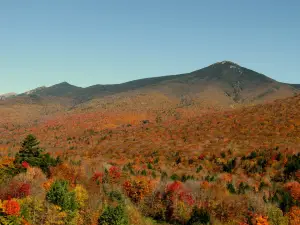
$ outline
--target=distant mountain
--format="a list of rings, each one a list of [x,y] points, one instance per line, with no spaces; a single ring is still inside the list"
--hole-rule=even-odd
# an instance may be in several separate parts
[[[24,93],[20,95],[28,95],[37,94],[37,93],[47,89],[47,87],[46,86],[42,86],[25,92]]]
[[[42,88],[37,90],[36,89],[34,93],[37,95],[46,96],[54,96],[61,97],[77,95],[77,91],[78,92],[83,88],[77,87],[66,82],[63,82],[46,88]]]
[[[289,84],[292,86],[298,89],[300,89],[300,84]]]
[[[12,93],[8,93],[0,95],[0,100],[3,100],[7,98],[16,96],[18,94],[16,93],[10,92]]]
[[[26,94],[34,94],[43,97],[52,96],[59,97],[70,98],[79,103],[101,97],[119,94],[122,95],[129,93],[136,92],[145,94],[150,93],[157,92],[169,97],[180,99],[184,96],[200,101],[215,102],[225,105],[240,103],[251,103],[274,100],[278,98],[283,98],[295,95],[299,92],[300,85],[291,85],[278,82],[264,75],[243,67],[235,63],[228,61],[223,61],[211,65],[202,69],[185,74],[173,75],[136,80],[120,84],[106,85],[96,85],[85,88],[78,87],[65,82],[48,87],[41,87],[25,93]]]

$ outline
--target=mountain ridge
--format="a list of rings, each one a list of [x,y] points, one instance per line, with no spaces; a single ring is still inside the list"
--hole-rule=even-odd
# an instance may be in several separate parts
[[[77,104],[89,101],[93,99],[113,95],[125,95],[129,93],[137,92],[146,94],[152,92],[157,92],[172,98],[180,98],[186,95],[193,96],[194,98],[208,101],[217,99],[220,102],[226,105],[240,103],[248,103],[266,101],[292,96],[300,92],[300,85],[294,84],[288,84],[277,81],[265,75],[250,69],[243,67],[236,63],[227,60],[218,62],[203,68],[187,73],[146,78],[134,80],[118,84],[98,84],[86,87],[79,87],[71,84],[65,81],[48,87],[41,87],[22,94],[20,95],[34,95],[40,97],[59,97],[72,99]]]

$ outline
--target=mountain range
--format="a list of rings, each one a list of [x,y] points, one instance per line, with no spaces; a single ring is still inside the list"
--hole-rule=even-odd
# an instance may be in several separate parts
[[[16,93],[10,92],[12,93],[8,93],[0,95],[0,100],[3,100],[7,98],[16,96],[18,94]]]
[[[289,97],[300,93],[300,84],[288,84],[279,82],[268,77],[262,74],[243,67],[235,63],[228,61],[223,61],[211,65],[202,69],[183,74],[149,78],[132,81],[120,84],[100,85],[99,84],[84,88],[75,86],[65,82],[48,87],[40,87],[22,94],[17,97],[28,96],[41,99],[52,97],[52,99],[59,98],[63,98],[72,101],[74,105],[87,102],[91,100],[111,96],[134,96],[137,94],[145,94],[150,96],[154,93],[159,94],[166,98],[178,101],[203,102],[228,106],[234,104],[252,104],[275,100],[275,99]]]

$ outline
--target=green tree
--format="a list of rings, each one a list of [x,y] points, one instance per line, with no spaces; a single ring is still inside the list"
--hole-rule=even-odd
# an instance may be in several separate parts
[[[49,175],[50,172],[49,167],[54,166],[61,162],[59,158],[53,159],[48,153],[44,153],[45,150],[39,147],[40,142],[36,139],[36,137],[30,134],[24,140],[21,144],[21,147],[18,153],[16,154],[14,164],[20,166],[18,167],[22,168],[21,165],[23,161],[27,162],[30,166],[37,167],[41,168],[44,173],[48,175]]]
[[[205,225],[210,223],[210,216],[208,212],[204,209],[202,208],[200,209],[196,207],[193,210],[191,217],[187,223],[187,225]]]
[[[128,218],[123,205],[119,205],[115,207],[111,206],[107,206],[101,216],[99,217],[98,222],[99,225],[128,225]]]
[[[78,207],[78,205],[76,201],[76,197],[75,192],[69,192],[68,187],[68,182],[64,180],[57,180],[51,185],[50,189],[47,193],[46,195],[46,199],[50,202],[61,207],[63,211],[75,211]]]
[[[282,211],[277,207],[272,205],[268,209],[268,217],[271,225],[287,225],[289,224],[289,220],[287,216],[284,216]]]

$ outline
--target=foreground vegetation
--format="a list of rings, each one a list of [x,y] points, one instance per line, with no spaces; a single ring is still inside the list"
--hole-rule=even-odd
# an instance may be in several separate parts
[[[298,225],[300,212],[300,147],[300,95],[268,104],[220,112],[212,110],[206,113],[193,106],[182,108],[172,108],[155,112],[135,111],[97,110],[93,111],[77,110],[57,116],[39,117],[37,121],[30,119],[28,125],[18,123],[14,117],[1,117],[0,128],[0,224],[116,224],[120,225],[153,224],[189,224],[236,225]]]
[[[0,163],[0,224],[114,224],[118,225],[135,224],[155,224],[159,223],[172,224],[204,224],[293,225],[300,224],[300,155],[287,150],[282,150],[277,147],[269,149],[257,149],[247,154],[236,153],[229,149],[223,151],[218,155],[214,154],[208,155],[203,154],[195,158],[189,159],[188,164],[197,169],[189,174],[168,174],[159,167],[159,155],[155,152],[150,156],[144,159],[144,166],[138,168],[135,162],[127,163],[122,166],[109,164],[99,165],[98,170],[89,175],[82,161],[70,162],[58,157],[54,158],[39,147],[39,143],[33,135],[28,135],[22,143],[19,152],[13,157],[2,157]],[[173,159],[175,165],[185,163],[181,153],[175,153]]]

